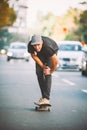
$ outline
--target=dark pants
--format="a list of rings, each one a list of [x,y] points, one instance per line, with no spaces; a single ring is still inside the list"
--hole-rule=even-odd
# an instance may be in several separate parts
[[[43,74],[43,70],[37,63],[36,66],[36,72],[38,81],[40,88],[42,96],[42,98],[45,98],[50,99],[50,94],[51,88],[52,78],[51,74],[49,75],[45,75]],[[50,68],[52,65],[52,63],[50,59],[51,58],[47,59],[47,62],[45,62]]]

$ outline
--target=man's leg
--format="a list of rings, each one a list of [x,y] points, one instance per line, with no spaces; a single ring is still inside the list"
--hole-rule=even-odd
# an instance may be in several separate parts
[[[47,103],[48,101],[49,103],[50,96],[51,86],[52,78],[51,74],[47,75],[44,75],[43,73],[43,69],[42,71],[41,66],[40,68],[38,64],[36,64],[36,72],[38,81],[40,88],[43,100],[44,99],[48,99]],[[48,59],[47,62],[46,62],[49,67],[51,67],[52,63],[50,59]]]
[[[52,79],[51,75],[47,75],[45,76],[44,89],[44,98],[47,98],[49,101],[50,97],[51,85],[51,77]]]
[[[39,85],[41,91],[42,97],[43,99],[44,95],[44,78],[43,71],[40,66],[36,64],[36,72]]]
[[[51,86],[52,82],[52,77],[50,73],[49,75],[45,75],[44,89],[44,98],[50,99]],[[46,61],[46,65],[50,67],[51,69],[52,63],[52,62],[50,58],[49,57]]]
[[[49,99],[50,97],[51,83],[51,75],[45,75],[44,76],[43,71],[37,64],[36,67],[36,72],[38,81],[40,88],[42,96],[42,98],[46,98]]]

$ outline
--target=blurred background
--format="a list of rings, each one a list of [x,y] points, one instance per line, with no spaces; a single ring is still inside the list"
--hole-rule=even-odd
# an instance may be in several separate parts
[[[81,41],[83,45],[85,42],[87,45],[87,1],[85,0],[68,0],[70,1],[64,0],[59,1],[55,0],[30,0],[0,0],[0,50],[4,48],[5,49],[7,49],[10,43],[18,40],[24,42],[28,42],[31,35],[35,33],[38,33],[42,35],[48,36],[52,38],[57,41],[62,40],[72,40]]]

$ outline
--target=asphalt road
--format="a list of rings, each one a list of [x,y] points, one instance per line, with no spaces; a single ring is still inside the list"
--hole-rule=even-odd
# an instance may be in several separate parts
[[[56,71],[53,75],[52,85],[51,96],[51,102],[52,106],[50,112],[36,112],[35,109],[34,101],[38,100],[41,97],[40,92],[37,81],[35,72],[34,63],[30,58],[30,62],[26,62],[21,60],[12,60],[9,62],[6,61],[6,57],[5,56],[1,57],[0,55],[0,130],[52,130],[86,130],[87,128],[87,77],[83,77],[80,72],[71,72],[67,71],[63,72]]]

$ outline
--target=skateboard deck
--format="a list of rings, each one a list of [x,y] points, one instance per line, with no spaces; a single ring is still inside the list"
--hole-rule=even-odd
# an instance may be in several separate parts
[[[51,104],[44,104],[40,105],[40,104],[34,102],[35,106],[36,104],[35,110],[38,111],[50,111]]]

